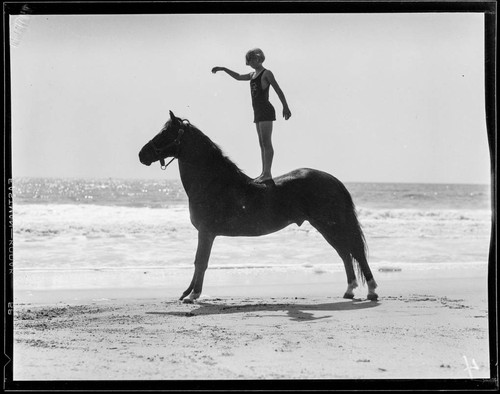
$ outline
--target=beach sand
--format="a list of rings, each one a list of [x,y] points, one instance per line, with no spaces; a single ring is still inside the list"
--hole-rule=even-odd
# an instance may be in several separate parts
[[[345,286],[343,275],[291,273],[274,277],[222,270],[207,272],[203,297],[195,304],[185,304],[177,300],[190,278],[190,271],[173,284],[153,287],[36,291],[15,291],[13,380],[114,380],[311,379],[463,379],[490,377],[489,364],[487,289],[487,269],[485,265],[423,271],[380,272],[374,269],[380,298],[377,302],[366,301],[367,287],[357,288],[355,300],[342,299]]]

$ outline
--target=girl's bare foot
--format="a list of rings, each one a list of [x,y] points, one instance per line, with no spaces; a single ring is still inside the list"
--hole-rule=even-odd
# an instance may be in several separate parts
[[[258,183],[262,183],[272,179],[272,175],[260,175],[260,176],[254,179],[254,182]]]

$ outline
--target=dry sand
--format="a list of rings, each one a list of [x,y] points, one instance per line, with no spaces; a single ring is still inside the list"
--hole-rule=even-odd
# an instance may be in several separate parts
[[[196,304],[183,304],[174,297],[162,297],[158,289],[150,292],[131,289],[102,292],[90,291],[70,301],[71,291],[64,292],[65,300],[56,302],[47,295],[35,295],[39,302],[16,302],[14,317],[14,380],[110,380],[285,379],[462,379],[489,378],[488,319],[486,277],[484,269],[456,274],[439,272],[424,278],[416,273],[377,274],[380,299],[376,302],[366,301],[366,288],[358,289],[355,300],[341,299],[344,289],[343,282],[270,286],[208,287],[211,297],[204,297]]]

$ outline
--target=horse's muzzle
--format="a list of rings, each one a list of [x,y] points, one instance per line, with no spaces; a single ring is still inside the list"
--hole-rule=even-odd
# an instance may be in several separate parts
[[[152,164],[152,160],[151,160],[147,158],[147,154],[145,152],[143,147],[139,153],[139,159],[141,163],[147,166],[149,166]]]

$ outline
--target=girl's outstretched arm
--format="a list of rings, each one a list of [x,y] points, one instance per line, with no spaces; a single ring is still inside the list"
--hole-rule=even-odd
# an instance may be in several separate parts
[[[214,73],[214,74],[219,71],[223,71],[225,72],[232,77],[237,80],[242,81],[250,80],[252,76],[252,73],[246,74],[240,74],[228,69],[225,67],[217,67],[219,66],[212,68],[212,73]]]
[[[274,89],[276,92],[283,106],[283,116],[287,121],[291,116],[291,112],[289,108],[285,97],[283,92],[277,82],[273,74],[270,70],[267,70],[266,74],[262,77],[266,79]]]

